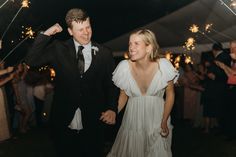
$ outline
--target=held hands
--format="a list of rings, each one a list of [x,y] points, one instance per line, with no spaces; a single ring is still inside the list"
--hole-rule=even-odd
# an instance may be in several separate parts
[[[62,30],[62,27],[57,23],[55,24],[49,28],[44,32],[44,36],[45,35],[49,36],[54,35],[58,33],[62,32],[63,28]]]
[[[160,135],[163,137],[167,137],[169,134],[169,130],[167,125],[167,121],[162,121],[161,124],[161,130]]]
[[[105,123],[110,125],[115,124],[116,120],[116,113],[115,112],[111,110],[108,110],[104,112],[103,111],[101,116],[100,119],[101,120]]]

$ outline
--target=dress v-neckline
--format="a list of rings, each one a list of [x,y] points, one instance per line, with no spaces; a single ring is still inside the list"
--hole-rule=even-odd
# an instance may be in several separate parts
[[[141,96],[146,96],[149,90],[149,89],[151,86],[153,82],[154,81],[158,71],[158,66],[156,70],[156,71],[151,80],[149,83],[149,84],[145,92],[146,93],[142,93],[141,89],[138,84],[138,83],[135,79],[135,78],[132,73],[131,65],[130,64],[128,60],[127,62],[128,66],[131,77],[131,78],[135,84]]]

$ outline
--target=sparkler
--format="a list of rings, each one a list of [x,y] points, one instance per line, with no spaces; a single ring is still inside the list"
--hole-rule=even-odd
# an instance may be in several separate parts
[[[174,65],[177,70],[178,69],[180,65],[181,55],[179,55],[175,58]]]
[[[35,33],[36,32],[32,31],[31,27],[28,27],[26,28],[27,30],[25,33],[27,36],[16,45],[8,54],[4,57],[0,63],[1,65],[2,61],[3,63],[5,59],[14,52],[14,50],[20,46],[21,44],[29,38],[33,38]]]
[[[191,37],[190,38],[189,37],[185,43],[185,46],[182,46],[188,50],[194,50],[195,48],[195,39]]]
[[[21,4],[23,4],[21,6],[13,18],[10,23],[7,27],[3,33],[1,37],[1,41],[3,39],[10,27],[16,18],[19,13],[22,9],[23,8],[28,8],[29,6],[29,1],[27,0],[23,0]]]
[[[0,63],[0,64],[3,63],[6,58],[13,53],[15,49],[19,47],[24,41],[28,39],[28,36],[25,38],[16,45],[8,54],[4,57]]]
[[[208,32],[212,31],[218,34],[231,40],[233,40],[233,38],[227,35],[216,30],[212,28],[213,24],[206,24],[205,29],[206,32]]]
[[[219,0],[223,6],[224,5],[229,11],[230,9],[230,12],[234,14],[235,16],[236,14],[233,10],[234,9],[229,8],[231,7],[227,5],[223,0]],[[236,5],[236,2],[232,1],[231,6],[232,6]]]
[[[189,30],[193,33],[200,33],[201,34],[208,39],[213,42],[217,42],[215,40],[211,38],[203,32],[200,30],[199,31],[199,27],[195,24],[191,25],[193,26],[190,26]]]
[[[185,56],[185,63],[187,63],[185,64],[192,63],[191,57],[189,56]]]
[[[34,39],[35,32],[33,31],[31,27],[26,27],[24,32],[23,30],[22,33],[22,38],[25,38],[27,35],[30,39]],[[24,26],[21,27],[24,28]]]

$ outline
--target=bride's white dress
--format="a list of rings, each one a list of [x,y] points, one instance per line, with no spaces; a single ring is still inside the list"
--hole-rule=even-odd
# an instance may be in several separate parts
[[[113,74],[113,80],[116,86],[125,91],[125,92],[129,97],[126,108],[121,125],[114,143],[111,150],[107,156],[108,157],[172,157],[171,149],[172,127],[170,123],[170,118],[168,121],[168,125],[170,133],[166,139],[160,136],[161,128],[160,128],[164,106],[164,102],[163,95],[164,97],[165,88],[170,80],[176,81],[178,76],[178,72],[176,70],[168,60],[163,58],[159,60],[159,69],[154,76],[147,90],[145,95],[142,94],[136,82],[131,73],[131,69],[127,60],[124,60],[119,63],[116,69]]]

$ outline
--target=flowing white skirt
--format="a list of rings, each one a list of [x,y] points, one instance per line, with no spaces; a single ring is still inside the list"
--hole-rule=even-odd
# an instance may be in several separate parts
[[[172,157],[171,149],[172,127],[170,123],[170,119],[168,120],[169,134],[167,138],[164,138],[160,135],[161,129],[160,127],[164,108],[164,99],[156,96],[141,96],[139,97],[130,97],[124,115],[121,126],[119,130],[115,141],[110,152],[106,157]]]

